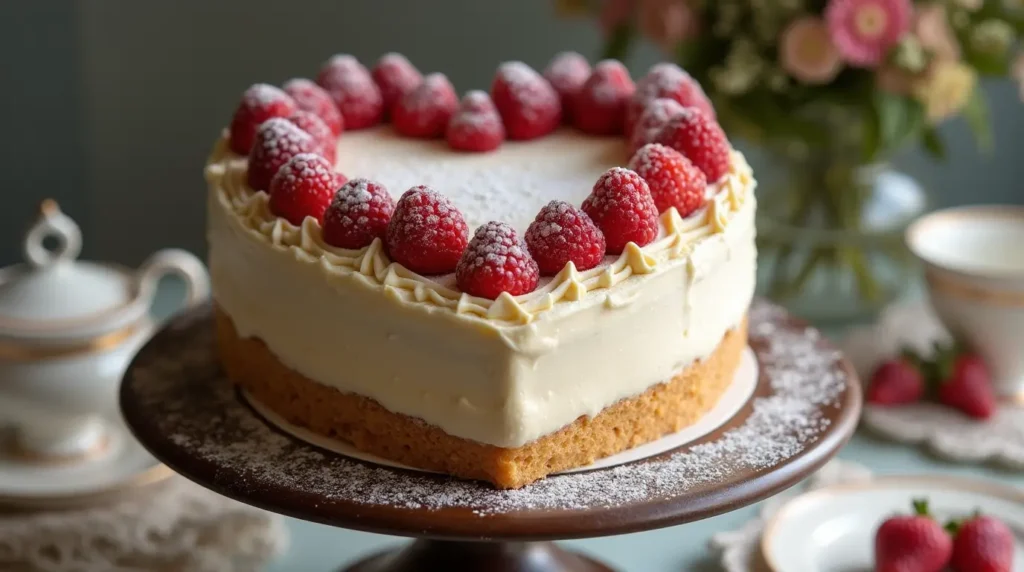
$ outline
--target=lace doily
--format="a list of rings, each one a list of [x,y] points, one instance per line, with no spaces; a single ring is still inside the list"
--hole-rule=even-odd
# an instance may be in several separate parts
[[[946,407],[931,403],[921,403],[895,408],[884,408],[865,405],[862,421],[866,427],[887,438],[900,442],[921,444],[946,459],[964,462],[991,462],[1018,469],[1024,469],[1024,407],[1010,403],[1002,404],[995,417],[985,422],[976,421]],[[901,347],[909,347],[925,356],[931,356],[934,341],[950,338],[925,301],[894,305],[884,311],[876,325],[851,330],[841,345],[845,353],[865,381],[869,380],[873,369],[883,360],[897,355]]]
[[[226,572],[258,570],[286,549],[288,537],[281,518],[212,493],[177,476],[148,493],[112,504],[67,511],[39,513],[0,512],[0,570],[15,570],[27,572],[148,572],[153,571]]]
[[[759,515],[746,522],[739,530],[721,532],[713,536],[710,542],[710,550],[718,555],[721,567],[726,572],[758,572],[763,569],[760,546],[761,534],[765,524],[789,499],[811,490],[840,483],[861,482],[871,479],[872,474],[866,467],[854,462],[835,459],[831,461],[801,485],[785,493],[773,497],[762,504]]]

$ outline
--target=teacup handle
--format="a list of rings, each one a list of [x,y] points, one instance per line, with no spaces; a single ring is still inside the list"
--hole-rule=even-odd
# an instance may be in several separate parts
[[[182,249],[163,249],[150,256],[138,271],[140,292],[144,299],[151,300],[155,295],[158,282],[163,277],[169,274],[175,274],[185,279],[187,287],[186,299],[184,303],[184,308],[190,308],[202,303],[207,300],[210,294],[210,279],[205,265],[196,256]]]

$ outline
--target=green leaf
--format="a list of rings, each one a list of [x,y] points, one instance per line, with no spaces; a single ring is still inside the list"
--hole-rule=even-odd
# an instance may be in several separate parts
[[[990,113],[986,97],[980,85],[974,89],[964,109],[964,116],[975,137],[978,146],[984,153],[990,153],[994,147],[994,140],[990,118]]]
[[[917,134],[924,124],[925,114],[924,107],[917,101],[908,97],[877,91],[874,96],[873,105],[877,123],[878,135],[878,152],[887,153],[897,150],[909,139]]]
[[[612,59],[623,60],[628,53],[635,35],[635,31],[632,25],[627,22],[616,27],[604,49],[601,59]]]
[[[944,142],[935,127],[929,125],[922,130],[921,141],[923,147],[934,159],[942,161],[946,159],[946,150]]]
[[[863,157],[866,162],[870,162],[875,160],[879,154],[882,146],[879,114],[875,105],[869,105],[866,111],[862,136],[862,151]]]

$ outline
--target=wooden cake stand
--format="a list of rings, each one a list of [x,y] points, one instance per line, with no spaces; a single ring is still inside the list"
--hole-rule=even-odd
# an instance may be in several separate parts
[[[855,429],[861,405],[861,389],[850,365],[817,332],[792,318],[779,307],[758,300],[750,312],[750,343],[759,364],[757,387],[750,399],[729,422],[694,442],[658,456],[610,468],[550,477],[517,491],[496,491],[489,485],[367,463],[317,448],[270,426],[249,407],[221,373],[214,352],[211,308],[199,308],[175,319],[138,354],[125,377],[120,397],[124,417],[137,438],[159,459],[194,482],[236,500],[288,516],[342,528],[418,538],[404,550],[375,555],[344,569],[350,572],[486,571],[491,572],[609,572],[608,566],[557,547],[551,540],[617,535],[690,522],[737,509],[787,489],[819,468],[841,448]]]

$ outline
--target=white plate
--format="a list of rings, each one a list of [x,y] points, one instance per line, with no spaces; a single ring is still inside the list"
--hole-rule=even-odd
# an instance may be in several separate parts
[[[977,510],[1002,520],[1017,534],[1017,547],[1014,562],[1014,572],[1024,572],[1024,491],[988,481],[923,476],[919,477],[881,477],[862,483],[837,485],[816,490],[797,497],[782,507],[765,526],[761,544],[764,559],[771,572],[870,572],[873,568],[873,550],[875,530],[888,517],[896,513],[909,514],[914,498],[926,498],[933,514],[943,523],[948,519],[969,516]]]
[[[172,475],[172,471],[152,457],[132,436],[120,417],[111,415],[107,420],[112,429],[105,453],[93,459],[65,463],[36,461],[13,454],[7,449],[0,447],[0,504],[25,508],[66,508],[106,500],[117,494],[127,493],[163,480]]]
[[[710,433],[730,420],[749,400],[756,388],[758,379],[758,364],[753,351],[746,347],[732,383],[720,399],[716,406],[696,423],[677,432],[654,441],[599,460],[593,464],[564,471],[560,474],[607,468],[651,457],[682,446]],[[320,448],[360,460],[390,467],[427,472],[422,469],[413,468],[359,450],[348,443],[328,438],[289,423],[247,394],[243,392],[244,397],[257,413],[271,424],[298,439]]]

